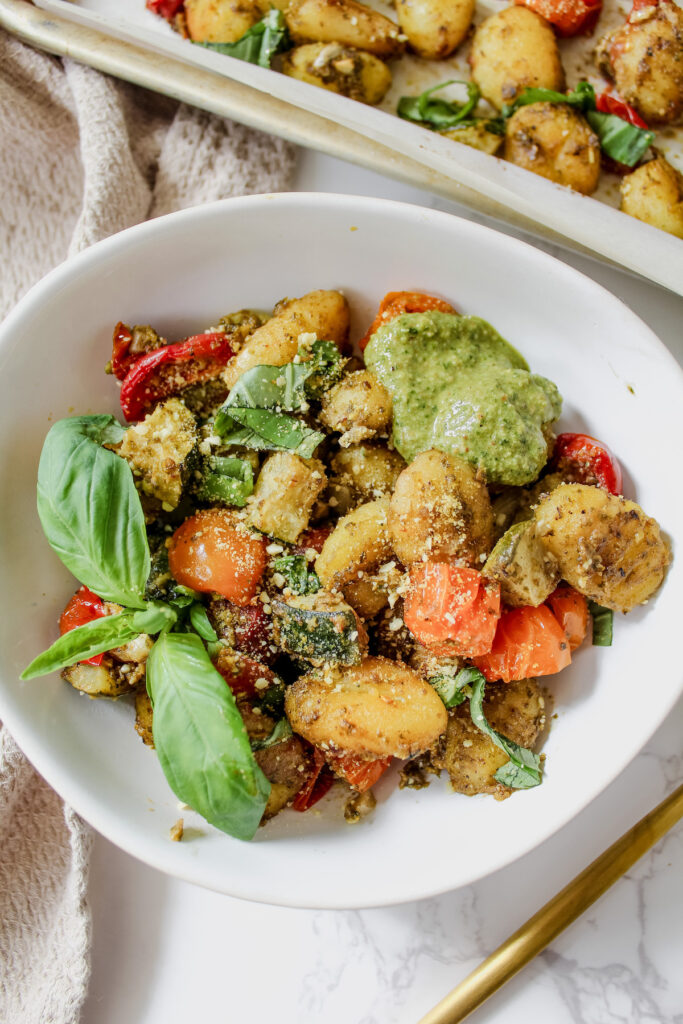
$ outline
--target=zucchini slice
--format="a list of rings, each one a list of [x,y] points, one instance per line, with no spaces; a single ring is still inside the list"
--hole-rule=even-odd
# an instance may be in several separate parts
[[[325,664],[358,665],[368,650],[368,637],[366,631],[352,608],[339,598],[325,592],[296,597],[286,601],[274,601],[272,605],[276,639],[282,649],[289,654],[318,665]]]
[[[500,583],[502,600],[511,607],[531,606],[539,607],[559,583],[560,573],[556,559],[546,551],[537,538],[533,520],[511,526],[496,544],[482,570],[484,576]]]

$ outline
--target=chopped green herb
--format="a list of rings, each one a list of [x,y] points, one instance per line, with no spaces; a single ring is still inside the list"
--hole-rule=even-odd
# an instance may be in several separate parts
[[[290,555],[277,558],[272,563],[274,570],[284,576],[289,587],[296,595],[315,594],[320,588],[320,582],[316,573],[309,570],[306,557],[302,555]]]
[[[587,603],[591,615],[593,624],[592,641],[593,645],[598,646],[611,646],[613,639],[613,611],[598,604],[592,600]]]
[[[483,701],[486,682],[484,676],[477,669],[469,668],[461,671],[457,678],[462,679],[461,686],[467,684],[471,685],[470,712],[473,723],[480,731],[484,733],[502,750],[507,754],[510,760],[495,773],[494,778],[502,784],[515,789],[533,788],[542,782],[542,773],[539,756],[528,749],[515,743],[491,727],[483,713]]]
[[[195,44],[225,55],[267,68],[271,66],[272,58],[278,53],[290,48],[291,44],[282,12],[275,8],[271,8],[264,18],[251,27],[240,39],[231,43],[196,42]]]
[[[259,741],[251,741],[252,750],[264,749],[289,739],[293,734],[292,728],[286,718],[281,718],[274,727],[271,733],[266,739]]]
[[[447,709],[453,708],[464,702],[467,695],[463,692],[461,684],[457,680],[457,676],[442,674],[438,674],[428,679],[429,684],[434,688],[443,702]]]

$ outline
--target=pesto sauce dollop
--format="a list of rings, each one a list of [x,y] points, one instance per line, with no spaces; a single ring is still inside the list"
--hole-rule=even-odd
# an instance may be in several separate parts
[[[376,330],[364,352],[366,366],[388,388],[393,400],[393,444],[409,463],[421,452],[433,448],[460,456],[486,472],[487,482],[518,486],[534,481],[547,461],[548,453],[543,427],[558,419],[563,401],[556,386],[546,378],[530,373],[524,358],[489,324],[481,318],[436,312],[405,314]]]

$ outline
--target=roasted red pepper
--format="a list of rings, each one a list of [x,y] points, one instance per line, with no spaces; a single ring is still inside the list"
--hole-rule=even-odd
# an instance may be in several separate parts
[[[552,465],[561,469],[561,462],[570,463],[568,467],[573,477],[582,483],[596,484],[611,493],[617,495],[622,495],[622,472],[619,462],[607,446],[598,440],[588,435],[576,433],[563,433],[557,437],[553,454]]]
[[[641,129],[648,130],[648,126],[642,118],[632,106],[608,93],[602,93],[596,97],[596,109],[603,113],[614,115]]]
[[[339,754],[328,753],[326,757],[328,764],[333,772],[344,779],[359,792],[363,793],[373,786],[388,768],[392,760],[392,757],[383,757],[373,760],[364,760],[351,753]]]
[[[277,678],[274,672],[267,666],[239,652],[225,648],[220,651],[214,664],[216,669],[223,677],[234,694],[252,698],[262,698],[268,688],[277,682]],[[263,679],[267,682],[268,686],[263,686]]]
[[[304,785],[292,802],[292,809],[301,812],[306,811],[321,799],[330,789],[334,781],[334,777],[327,767],[324,754],[318,749],[314,747],[312,768]]]
[[[185,389],[191,385],[207,381],[219,375],[222,369],[234,355],[234,350],[226,334],[222,332],[211,332],[190,337],[184,341],[160,347],[137,358],[126,375],[122,385],[120,398],[122,411],[127,421],[132,422],[141,419],[154,404]]]
[[[146,6],[150,11],[163,17],[170,21],[174,18],[176,14],[180,12],[184,5],[185,0],[147,0]]]
[[[365,335],[359,340],[359,346],[362,352],[369,342],[372,334],[385,324],[402,315],[410,313],[422,313],[430,311],[436,311],[453,314],[457,312],[451,305],[444,300],[424,293],[403,291],[387,293],[380,303],[377,315]]]
[[[84,625],[101,617],[106,617],[107,613],[104,602],[86,587],[82,585],[68,603],[61,614],[59,622],[60,636],[80,626]],[[101,653],[81,662],[85,664],[100,665],[105,654]]]
[[[516,4],[524,6],[538,14],[551,24],[559,36],[564,37],[574,36],[580,33],[587,34],[592,33],[602,9],[602,0],[515,0]]]

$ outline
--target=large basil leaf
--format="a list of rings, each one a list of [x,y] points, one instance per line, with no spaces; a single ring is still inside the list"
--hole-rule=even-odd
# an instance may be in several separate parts
[[[194,634],[164,633],[154,645],[147,662],[147,687],[154,711],[153,724],[154,742],[164,774],[174,793],[218,829],[240,839],[251,839],[256,832],[268,799],[270,785],[254,759],[245,727],[230,689],[211,663],[200,638]]]
[[[105,601],[112,601],[131,608],[143,608],[145,585],[149,574],[150,560],[143,513],[130,469],[126,462],[113,452],[100,446],[105,443],[117,443],[123,437],[123,429],[112,416],[100,415],[76,417],[60,420],[49,431],[42,450],[38,475],[38,513],[46,536],[52,548],[75,577]]]
[[[304,458],[311,458],[315,450],[324,439],[325,435],[308,427],[305,423],[283,413],[279,413],[264,409],[230,407],[229,410],[222,410],[215,422],[215,428],[226,444],[242,445],[256,450],[289,451]]]
[[[125,644],[134,639],[141,631],[133,626],[134,611],[124,611],[117,614],[96,619],[72,630],[59,637],[49,648],[35,659],[21,674],[21,679],[30,679],[45,675]]]
[[[271,8],[264,18],[251,27],[240,39],[232,43],[220,43],[198,42],[196,44],[223,54],[267,68],[271,66],[272,56],[291,47],[283,15],[279,9]]]
[[[247,460],[231,457],[209,456],[206,461],[206,467],[196,491],[197,496],[200,500],[210,502],[219,502],[232,506],[243,507],[253,491],[253,468]]]
[[[485,734],[502,750],[507,754],[510,760],[495,773],[494,778],[502,784],[514,789],[533,788],[542,782],[542,774],[539,756],[510,740],[490,726],[484,715],[483,708],[483,700],[486,680],[479,670],[470,668],[462,671],[459,676],[463,677],[461,685],[471,686],[470,705],[470,713],[474,725]]]
[[[234,386],[216,418],[216,427],[220,432],[220,417],[223,412],[228,412],[231,407],[254,408],[289,411],[298,411],[307,408],[303,385],[312,370],[306,362],[284,364],[283,366],[259,365],[253,367],[243,373]]]
[[[27,667],[21,675],[21,679],[29,679],[48,674],[128,643],[142,633],[154,634],[173,625],[178,617],[171,607],[160,602],[150,602],[144,610],[129,610],[95,619],[62,635]]]

